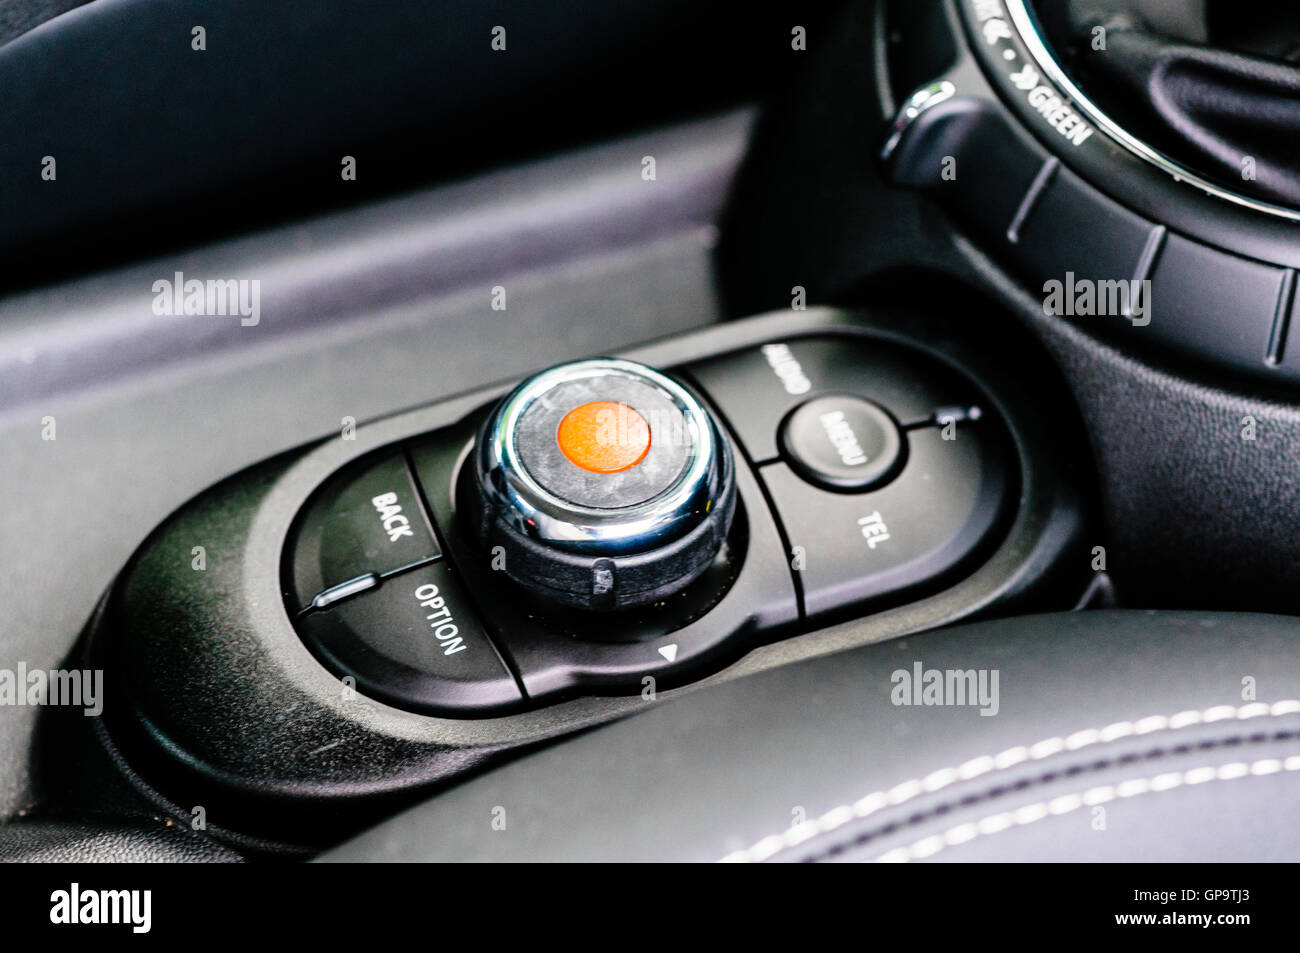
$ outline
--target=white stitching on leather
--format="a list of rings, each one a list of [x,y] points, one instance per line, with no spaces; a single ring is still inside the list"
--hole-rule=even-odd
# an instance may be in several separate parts
[[[1234,762],[1124,781],[1116,785],[1099,786],[1078,794],[1067,795],[988,816],[978,821],[958,825],[940,834],[921,839],[908,846],[893,849],[875,858],[875,863],[904,862],[932,857],[944,849],[966,843],[976,838],[1024,826],[1051,816],[1059,816],[1089,806],[1215,780],[1232,780],[1250,776],[1264,776],[1286,771],[1300,771],[1300,755],[1284,759],[1263,759],[1252,763]]]
[[[1300,712],[1300,700],[1288,700],[1271,703],[1255,702],[1242,706],[1220,705],[1200,711],[1188,710],[1169,716],[1151,716],[1135,721],[1122,721],[1097,729],[1085,729],[1063,737],[1052,737],[1028,746],[1018,746],[991,756],[986,755],[969,760],[955,767],[940,769],[921,778],[903,782],[885,791],[873,792],[850,804],[837,806],[819,817],[794,826],[779,834],[769,835],[747,848],[728,854],[720,862],[761,862],[780,852],[853,821],[862,819],[888,806],[896,806],[920,795],[940,790],[960,780],[968,780],[1024,762],[1045,758],[1065,750],[1075,751],[1095,744],[1166,729],[1173,730],[1232,718],[1243,720],[1261,717],[1280,717]]]

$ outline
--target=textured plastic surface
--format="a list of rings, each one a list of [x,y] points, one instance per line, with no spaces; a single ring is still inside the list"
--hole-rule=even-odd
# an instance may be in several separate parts
[[[517,0],[391,0],[378,6],[369,0],[291,0],[270,6],[251,0],[207,4],[172,0],[95,0],[0,47],[0,78],[11,132],[0,147],[0,165],[37,169],[9,184],[0,245],[12,266],[0,278],[6,284],[72,268],[91,270],[141,250],[183,248],[226,230],[238,230],[459,176],[745,100],[796,64],[799,54],[761,39],[785,30],[796,5],[761,15],[736,1],[701,11],[686,0],[629,3],[616,10],[597,0],[545,7]],[[57,158],[57,187],[40,175],[44,155]],[[673,70],[657,68],[665,46],[673,49]],[[627,157],[633,183],[644,151]],[[819,19],[806,3],[798,8],[802,23]],[[506,48],[498,49],[493,29],[504,25]],[[692,16],[698,28],[683,35],[679,23]],[[710,38],[721,31],[732,37],[722,48]],[[104,82],[109,63],[127,64]]]

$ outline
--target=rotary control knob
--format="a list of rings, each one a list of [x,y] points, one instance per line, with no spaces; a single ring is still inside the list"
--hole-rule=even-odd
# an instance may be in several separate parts
[[[645,365],[618,359],[591,359],[560,365],[528,378],[496,406],[483,425],[466,477],[471,484],[469,499],[471,527],[484,551],[505,559],[493,563],[515,582],[548,603],[596,611],[651,605],[685,588],[709,566],[725,541],[737,502],[731,449],[714,418],[697,397],[676,380]]]

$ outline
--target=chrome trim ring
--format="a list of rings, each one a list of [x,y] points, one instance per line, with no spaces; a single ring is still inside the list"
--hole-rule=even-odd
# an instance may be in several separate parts
[[[1083,93],[1066,74],[1052,53],[1026,0],[1002,0],[1009,18],[1018,36],[1039,68],[1077,108],[1113,141],[1142,160],[1168,174],[1177,181],[1185,182],[1215,197],[1252,210],[1293,221],[1300,221],[1300,211],[1249,197],[1215,184],[1126,131]]]
[[[681,538],[697,525],[722,498],[725,484],[724,456],[731,453],[701,402],[677,382],[649,367],[628,360],[601,358],[563,364],[530,377],[502,401],[484,425],[476,457],[477,475],[487,504],[514,532],[569,552],[614,556],[641,553]],[[525,464],[516,440],[520,423],[531,408],[564,385],[579,381],[600,381],[619,376],[651,388],[670,403],[684,423],[679,434],[666,433],[658,415],[647,415],[653,441],[679,438],[688,442],[681,471],[664,489],[633,505],[607,508],[581,505],[562,497],[538,481]]]

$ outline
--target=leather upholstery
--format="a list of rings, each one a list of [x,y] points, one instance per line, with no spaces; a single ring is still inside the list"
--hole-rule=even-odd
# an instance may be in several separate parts
[[[1300,621],[1278,616],[1182,612],[1096,611],[991,621],[898,639],[744,678],[672,701],[651,702],[646,713],[532,755],[449,791],[327,854],[325,860],[897,860],[1275,860],[1300,856],[1300,833],[1290,816],[1300,794]],[[926,669],[998,672],[996,714],[982,715],[978,706],[896,705],[894,690],[918,661]]]
[[[241,855],[207,838],[193,833],[181,826],[150,818],[113,819],[105,821],[24,818],[0,826],[0,862],[83,863],[241,862]]]

